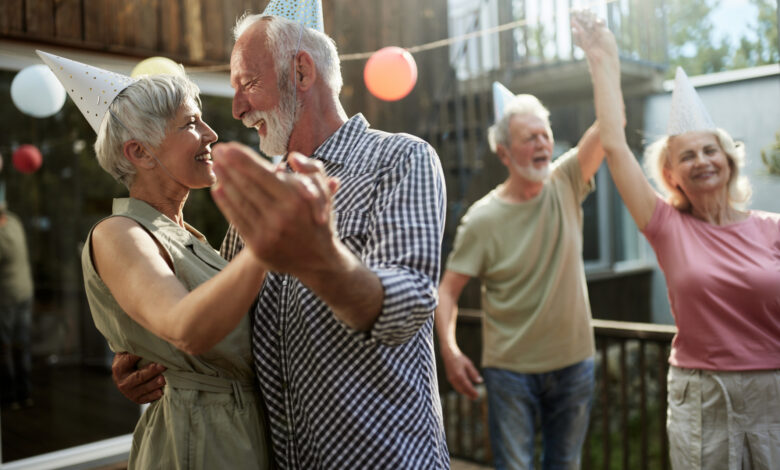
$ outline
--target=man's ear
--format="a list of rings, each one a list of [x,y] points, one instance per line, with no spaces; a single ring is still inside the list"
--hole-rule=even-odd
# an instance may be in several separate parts
[[[138,141],[134,140],[128,140],[123,145],[123,155],[133,166],[146,169],[154,168],[156,163],[152,157]]]
[[[508,150],[505,146],[501,144],[497,144],[496,147],[496,153],[499,159],[503,164],[507,165],[508,163],[509,154]]]
[[[299,51],[294,60],[294,66],[295,86],[301,91],[306,91],[317,81],[317,71],[313,60],[310,54],[305,51]]]

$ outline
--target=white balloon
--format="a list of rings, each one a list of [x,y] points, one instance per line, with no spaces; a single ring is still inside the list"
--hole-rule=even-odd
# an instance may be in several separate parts
[[[51,116],[57,113],[63,106],[66,98],[66,91],[48,66],[41,64],[23,68],[14,78],[11,85],[11,96],[14,103],[21,112],[34,117],[42,118]]]

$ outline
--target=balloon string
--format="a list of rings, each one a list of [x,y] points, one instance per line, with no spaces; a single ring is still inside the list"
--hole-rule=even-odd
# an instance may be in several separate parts
[[[405,48],[408,52],[413,54],[419,52],[425,51],[451,45],[458,42],[464,41],[485,35],[497,33],[523,26],[528,25],[528,20],[524,18],[519,20],[513,21],[505,24],[444,39]],[[339,55],[341,61],[358,60],[366,59],[373,55],[376,51],[348,54]],[[603,5],[617,1],[618,0],[597,0],[586,4],[580,8],[573,8],[566,11],[569,13],[579,9],[587,9],[594,6]]]
[[[296,50],[293,56],[293,74],[292,78],[293,96],[293,101],[292,122],[295,123],[298,106],[297,101],[297,63],[296,65],[297,56],[300,51],[300,47],[305,26],[304,23],[300,23],[299,35]],[[289,148],[289,144],[291,137],[291,133],[287,139],[287,148]]]
[[[403,48],[412,54],[447,46],[460,42],[487,35],[501,32],[528,25],[528,20],[524,18],[497,26],[431,42]],[[339,55],[339,61],[366,60],[377,51],[367,51],[365,52],[343,54]],[[229,64],[221,64],[223,65],[187,67],[188,71],[196,72],[225,71],[229,71]],[[577,8],[572,8],[566,11],[570,13],[578,9],[584,9],[616,2],[618,0],[595,0]]]

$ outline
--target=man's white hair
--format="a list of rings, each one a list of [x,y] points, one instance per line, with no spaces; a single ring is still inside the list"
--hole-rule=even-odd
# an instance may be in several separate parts
[[[109,110],[102,121],[94,147],[100,166],[118,181],[129,189],[135,178],[136,168],[125,158],[123,148],[125,142],[136,139],[151,147],[158,147],[164,138],[168,124],[176,115],[181,106],[191,101],[200,106],[199,89],[189,78],[176,75],[155,75],[143,77],[120,92],[109,106]]]
[[[307,52],[312,58],[317,71],[331,90],[334,96],[338,96],[343,85],[343,80],[340,69],[340,61],[335,43],[332,39],[323,33],[307,27],[283,17],[258,14],[246,14],[238,19],[233,31],[234,39],[238,40],[244,32],[257,22],[262,20],[268,22],[266,31],[268,44],[268,50],[272,51],[280,88],[289,87],[291,82],[290,73],[291,61],[298,50]]]
[[[528,94],[519,94],[508,102],[501,118],[492,126],[488,130],[488,141],[492,152],[497,152],[497,146],[501,145],[508,148],[510,144],[509,125],[511,120],[514,116],[530,114],[539,118],[544,122],[550,139],[552,141],[553,135],[549,119],[550,112],[535,96]]]

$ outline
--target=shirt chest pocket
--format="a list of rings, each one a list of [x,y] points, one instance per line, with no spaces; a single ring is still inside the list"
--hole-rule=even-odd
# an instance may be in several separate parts
[[[349,211],[347,212],[334,212],[335,218],[335,225],[339,238],[352,253],[359,257],[365,248],[368,238],[368,233],[369,217],[367,213],[362,211]]]
[[[227,262],[219,256],[217,252],[211,248],[196,242],[189,243],[182,247],[182,255],[179,259],[175,261],[176,267],[176,275],[185,286],[190,290],[213,277],[222,269],[226,266]]]

